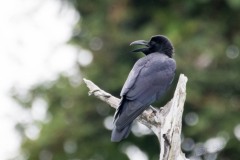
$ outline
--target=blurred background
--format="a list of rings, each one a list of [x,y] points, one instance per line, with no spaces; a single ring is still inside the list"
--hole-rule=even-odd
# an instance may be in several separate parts
[[[165,104],[172,96],[180,73],[184,73],[189,79],[187,86],[187,97],[183,119],[182,150],[190,160],[240,160],[240,154],[240,58],[239,54],[240,40],[240,0],[188,0],[181,2],[174,0],[165,1],[161,0],[90,0],[10,0],[1,2],[0,9],[0,77],[0,123],[1,127],[0,136],[0,160],[132,160],[157,160],[159,156],[159,145],[155,136],[145,126],[138,124],[134,125],[130,137],[121,143],[111,143],[110,139],[114,109],[93,97],[87,95],[88,90],[82,81],[83,77],[90,79],[103,89],[118,97],[122,86],[135,61],[144,55],[129,53],[133,48],[129,47],[129,43],[135,40],[142,39],[149,40],[151,36],[159,34],[166,35],[171,40],[175,47],[175,58],[177,62],[177,71],[174,83],[166,96],[159,102],[153,105],[159,107]]]

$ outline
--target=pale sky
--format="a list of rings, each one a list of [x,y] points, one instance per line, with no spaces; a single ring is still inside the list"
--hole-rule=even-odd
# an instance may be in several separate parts
[[[20,153],[18,151],[21,140],[14,128],[16,122],[24,122],[31,123],[34,119],[43,120],[46,118],[46,111],[47,105],[41,99],[37,100],[31,111],[25,111],[14,102],[10,97],[9,91],[14,86],[23,94],[34,84],[47,80],[54,80],[60,72],[66,72],[73,68],[79,51],[75,48],[66,44],[71,36],[73,26],[74,26],[80,17],[78,15],[72,8],[66,5],[62,6],[59,0],[8,0],[0,2],[0,76],[0,124],[1,128],[0,133],[0,160],[6,160],[15,156]],[[33,126],[30,126],[26,133],[29,138],[37,138],[38,131],[39,129]]]

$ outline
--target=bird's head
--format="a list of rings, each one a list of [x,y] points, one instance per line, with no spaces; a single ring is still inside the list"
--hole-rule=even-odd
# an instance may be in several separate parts
[[[130,44],[130,46],[133,45],[141,45],[145,46],[144,48],[140,48],[140,49],[133,50],[133,52],[142,52],[146,55],[156,52],[162,53],[168,55],[166,56],[172,57],[174,48],[172,44],[168,38],[162,35],[158,35],[151,37],[150,41],[140,40],[135,41]]]

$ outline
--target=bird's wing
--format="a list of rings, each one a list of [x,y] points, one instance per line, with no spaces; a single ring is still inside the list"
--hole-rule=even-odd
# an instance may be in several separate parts
[[[121,96],[126,96],[126,98],[130,100],[139,99],[145,98],[145,96],[149,96],[158,92],[158,91],[165,90],[171,83],[175,73],[176,65],[175,61],[172,59],[166,59],[161,61],[156,58],[157,59],[146,59],[145,61],[135,65],[129,75],[123,87],[121,94]]]
[[[121,91],[120,96],[122,96],[122,97],[132,88],[135,83],[135,80],[136,82],[138,75],[139,77],[140,72],[144,67],[147,62],[148,61],[144,59],[145,57],[143,59],[139,59],[135,64],[129,74],[127,79],[124,84]]]
[[[157,59],[153,59],[148,61],[142,66],[137,69],[133,68],[133,70],[139,70],[137,75],[130,73],[126,83],[125,84],[122,91],[123,96],[128,100],[128,105],[124,106],[124,103],[122,106],[124,111],[118,119],[116,124],[117,128],[121,129],[130,123],[148,107],[152,103],[162,96],[165,92],[171,83],[173,79],[175,73],[176,65],[174,59],[167,59],[161,62]]]

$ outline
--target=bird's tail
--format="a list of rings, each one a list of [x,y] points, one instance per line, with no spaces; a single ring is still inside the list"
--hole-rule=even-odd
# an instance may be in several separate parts
[[[128,125],[121,129],[117,128],[116,126],[116,122],[119,118],[119,117],[121,114],[126,108],[124,108],[124,103],[126,106],[126,100],[124,96],[121,100],[121,101],[118,108],[117,109],[114,116],[114,127],[112,131],[111,140],[113,142],[118,142],[128,137],[129,134],[131,130],[131,127],[132,123],[128,124]]]
[[[116,142],[118,142],[122,140],[123,139],[127,138],[131,130],[131,127],[134,120],[138,115],[142,113],[142,112],[145,108],[140,106],[143,104],[137,101],[133,101],[127,100],[124,96],[115,114],[114,119],[114,127],[112,133],[111,141]]]
[[[123,110],[124,108],[123,107],[126,100],[126,98],[124,97],[122,97],[118,107],[115,112],[114,117],[113,123],[115,123],[115,122]]]
[[[129,134],[131,130],[131,127],[132,123],[126,126],[126,127],[121,130],[118,130],[115,125],[114,129],[113,127],[111,138],[111,141],[114,142],[118,142],[128,137]]]

